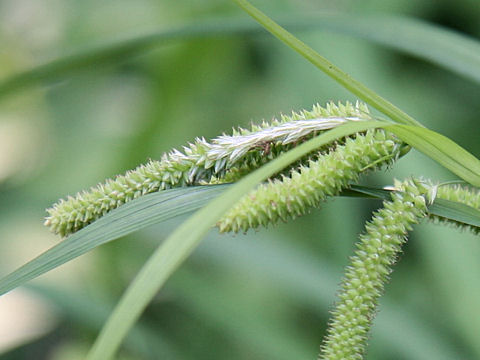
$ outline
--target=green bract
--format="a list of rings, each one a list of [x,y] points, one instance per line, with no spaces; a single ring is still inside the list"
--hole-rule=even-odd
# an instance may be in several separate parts
[[[91,188],[65,200],[61,200],[47,211],[49,215],[44,223],[54,232],[66,236],[77,231],[117,207],[142,195],[174,187],[234,181],[257,168],[303,141],[320,133],[349,121],[371,120],[368,109],[363,103],[347,104],[337,104],[330,103],[323,107],[315,105],[311,111],[303,111],[258,125],[252,125],[251,130],[241,129],[233,130],[233,135],[223,135],[208,142],[202,138],[198,138],[180,151],[175,149],[163,155],[160,161],[153,160],[148,163],[115,178]]]

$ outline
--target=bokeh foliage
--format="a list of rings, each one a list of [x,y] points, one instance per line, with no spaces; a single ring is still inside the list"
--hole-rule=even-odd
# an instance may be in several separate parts
[[[59,240],[42,227],[43,209],[60,197],[75,192],[137,165],[197,136],[212,137],[235,126],[330,100],[356,100],[349,94],[271,36],[242,36],[172,42],[135,57],[121,57],[110,67],[92,65],[76,75],[5,97],[0,104],[0,272],[7,273]],[[315,359],[339,281],[358,234],[378,202],[338,198],[302,219],[245,235],[226,236],[213,231],[148,308],[135,332],[129,337],[121,356],[126,359],[266,359]],[[480,313],[475,305],[480,303],[480,241],[472,235],[430,225],[418,225],[388,286],[372,336],[368,359],[474,359],[480,357]],[[6,0],[0,1],[1,76],[5,77],[75,49],[160,28],[167,29],[202,19],[244,16],[232,3],[223,1],[195,2],[116,1]],[[82,358],[121,293],[151,252],[184,218],[148,229],[98,249],[34,282],[27,288],[29,296],[44,304],[39,312],[49,314],[39,335],[2,352],[0,359],[47,359]],[[434,130],[446,134],[477,156],[480,152],[478,137],[478,84],[408,55],[397,53],[359,39],[333,33],[309,30],[298,35],[322,54]],[[337,2],[257,2],[268,13],[281,15],[289,12],[348,11],[361,16],[381,13],[409,15],[453,28],[476,38],[480,37],[480,9],[475,0],[455,2],[405,1],[345,1]],[[387,173],[367,177],[363,183],[373,185],[391,184],[393,178],[420,174],[438,180],[451,180],[454,176],[414,151]],[[16,323],[16,316],[25,311],[19,302],[10,315]]]

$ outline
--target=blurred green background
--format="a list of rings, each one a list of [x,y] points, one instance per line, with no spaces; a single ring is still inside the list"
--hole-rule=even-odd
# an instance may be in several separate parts
[[[146,161],[199,136],[210,138],[241,125],[331,100],[355,101],[354,97],[270,35],[258,34],[170,42],[133,57],[121,56],[109,67],[91,65],[88,69],[0,98],[0,275],[6,274],[60,241],[41,225],[45,209],[62,196],[70,195]],[[375,201],[338,198],[298,220],[243,235],[219,235],[214,229],[154,300],[124,345],[120,359],[315,359],[342,274],[358,234],[374,209],[381,205]],[[472,235],[432,224],[417,225],[380,304],[367,359],[480,359],[480,240]],[[91,252],[0,298],[0,359],[82,359],[119,297],[153,250],[185,217],[144,230]],[[247,18],[231,1],[155,1],[0,0],[0,79],[89,45],[210,19]],[[426,62],[346,35],[311,30],[297,33],[301,38],[332,61],[432,129],[448,136],[479,157],[480,150],[478,123],[480,108],[478,84]],[[293,13],[348,12],[360,17],[371,14],[398,14],[422,19],[480,38],[480,8],[478,0],[440,1],[423,0],[261,1],[254,4],[269,14],[283,16]],[[414,150],[390,171],[363,178],[363,185],[391,185],[393,178],[421,175],[440,181],[454,179],[453,175]]]

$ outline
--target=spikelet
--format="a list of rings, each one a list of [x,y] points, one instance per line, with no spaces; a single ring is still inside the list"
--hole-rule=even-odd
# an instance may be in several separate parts
[[[180,151],[175,149],[163,155],[160,161],[153,160],[126,173],[75,195],[61,200],[48,209],[45,225],[63,237],[75,232],[119,206],[140,196],[168,188],[219,182],[234,181],[295,146],[299,142],[304,141],[324,131],[349,121],[371,120],[367,106],[361,103],[353,104],[349,103],[336,105],[330,102],[324,108],[316,104],[311,111],[294,112],[289,116],[283,115],[279,120],[273,119],[270,123],[264,122],[260,125],[252,125],[251,129],[234,129],[231,136],[223,135],[208,142],[202,138],[198,138]]]
[[[426,196],[429,189],[417,180],[408,180],[402,183],[395,183],[398,191],[391,193],[392,201],[384,201],[384,207],[376,212],[373,218],[366,226],[366,232],[361,235],[355,254],[351,259],[342,283],[338,301],[332,315],[327,333],[321,348],[320,359],[331,360],[362,360],[365,350],[368,333],[375,315],[378,299],[383,292],[384,286],[399,255],[402,245],[406,240],[407,232],[412,230],[412,225],[416,224],[426,216],[427,206]]]
[[[392,164],[402,153],[405,146],[392,135],[382,130],[370,130],[363,134],[358,134],[353,138],[347,138],[344,144],[338,146],[329,153],[319,155],[315,161],[309,160],[307,164],[290,172],[290,176],[283,176],[279,179],[275,179],[261,185],[240,200],[217,224],[220,232],[234,232],[243,231],[290,218],[302,215],[330,196],[338,195],[340,191],[357,182],[361,173],[367,170],[379,169],[383,166]]]

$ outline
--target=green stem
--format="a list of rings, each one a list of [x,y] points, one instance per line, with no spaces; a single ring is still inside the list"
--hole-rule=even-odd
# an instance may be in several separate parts
[[[423,125],[398,108],[352,77],[323,57],[310,47],[298,39],[259,10],[245,0],[234,0],[238,5],[258,22],[267,30],[280,40],[296,51],[322,71],[340,84],[348,90],[398,123],[410,125],[423,126]]]

